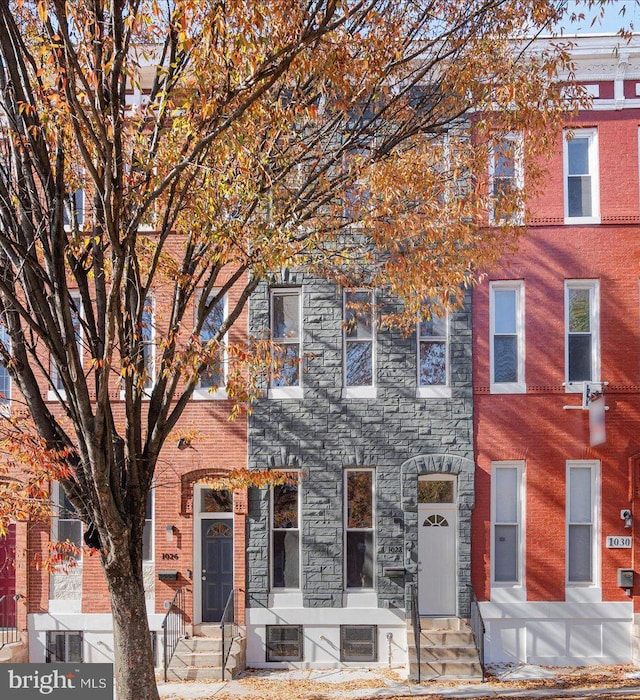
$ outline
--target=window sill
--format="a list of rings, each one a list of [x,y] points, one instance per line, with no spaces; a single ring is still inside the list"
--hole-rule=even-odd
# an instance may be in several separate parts
[[[269,607],[280,608],[303,608],[303,598],[301,590],[289,590],[283,589],[281,590],[272,590],[269,596]]]
[[[343,592],[343,607],[352,608],[377,608],[378,605],[377,594],[374,589],[358,590],[351,589]]]
[[[224,400],[228,398],[226,388],[220,388],[212,392],[207,389],[203,389],[195,389],[192,396],[193,400],[199,401],[214,400]]]
[[[565,388],[565,393],[579,394],[583,393],[585,381],[592,383],[596,383],[592,380],[586,380],[584,381],[565,382],[564,386]]]
[[[592,584],[566,583],[565,592],[565,601],[568,603],[574,602],[581,603],[591,603],[602,602],[602,589],[600,586]]]
[[[590,217],[569,217],[565,216],[564,221],[565,225],[571,225],[594,224],[600,224],[601,220],[600,216]]]
[[[445,386],[419,386],[416,391],[416,398],[451,398],[452,394],[451,387]]]
[[[526,602],[526,591],[525,587],[518,583],[509,584],[492,582],[491,585],[490,600],[492,603],[501,604],[516,602]]]
[[[516,383],[495,383],[490,385],[490,394],[525,394],[527,390],[526,384],[518,382]]]
[[[354,386],[352,387],[343,387],[342,392],[342,399],[373,399],[377,398],[377,387],[373,386]]]
[[[268,391],[268,399],[304,399],[302,386],[288,386],[286,387],[271,387]]]
[[[66,400],[66,390],[61,390],[57,392],[54,390],[49,389],[47,393],[47,400],[55,402],[62,401]]]

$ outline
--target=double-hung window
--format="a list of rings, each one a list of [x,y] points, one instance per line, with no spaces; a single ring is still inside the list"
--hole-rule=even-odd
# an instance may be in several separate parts
[[[567,583],[576,585],[598,585],[598,569],[598,493],[599,475],[598,462],[577,460],[567,462],[566,516],[567,520],[566,555]]]
[[[302,340],[301,288],[277,288],[270,291],[270,320],[271,334],[277,356],[277,367],[271,376],[269,396],[273,398],[302,398],[302,378],[301,374]]]
[[[564,193],[565,223],[599,223],[600,219],[599,203],[598,138],[597,129],[577,129],[565,131],[564,136]]]
[[[81,559],[82,537],[82,522],[79,518],[76,509],[69,500],[60,484],[56,483],[53,486],[54,515],[53,522],[53,540],[62,543],[68,543],[74,546],[79,550],[75,553],[69,556],[79,561]]]
[[[71,230],[81,229],[84,225],[85,201],[85,194],[83,189],[77,189],[64,198],[63,222],[66,229]]]
[[[11,379],[6,365],[0,359],[0,406],[9,406],[11,399]],[[11,342],[6,328],[4,325],[0,325],[0,342],[9,354],[11,351]]]
[[[146,394],[150,393],[155,382],[155,300],[152,294],[149,294],[145,300],[142,315],[142,320],[141,335],[144,370],[144,387]]]
[[[523,213],[521,195],[523,188],[523,173],[521,136],[517,134],[506,134],[500,139],[496,141],[491,151],[490,162],[491,195],[490,206],[490,222],[497,225],[508,223],[515,224],[523,224]]]
[[[450,397],[451,393],[449,377],[449,324],[448,314],[441,317],[433,316],[428,320],[419,321],[417,332],[418,358],[418,397]]]
[[[492,393],[521,393],[526,391],[524,366],[525,343],[524,332],[524,283],[521,279],[513,281],[496,281],[490,283],[490,385]]]
[[[200,340],[204,353],[209,357],[207,366],[201,374],[194,393],[194,398],[206,399],[211,398],[222,398],[226,397],[225,384],[225,361],[224,338],[220,339],[216,347],[212,349],[208,346],[213,343],[225,320],[227,312],[225,295],[218,300],[210,309],[200,330]],[[214,297],[212,297],[207,302],[208,306]]]
[[[347,398],[358,398],[375,397],[374,368],[375,364],[374,349],[375,342],[373,296],[372,290],[344,290],[343,335],[344,373],[344,390],[343,395]]]
[[[81,319],[82,317],[82,303],[81,298],[78,292],[71,292],[71,298],[72,302],[71,307],[71,315],[80,366],[83,362],[83,335]],[[62,375],[55,362],[52,359],[50,368],[51,376],[51,383],[52,387],[49,391],[49,399],[54,400],[59,397],[64,400],[66,396],[66,392]]]
[[[523,462],[493,462],[492,469],[492,579],[496,585],[517,585],[522,583],[523,575],[523,500],[522,495],[524,466]]]
[[[273,487],[272,494],[272,589],[298,589],[300,585],[300,528],[299,505],[299,483],[289,483]]]
[[[345,573],[347,590],[352,589],[372,589],[374,584],[374,525],[375,521],[374,504],[374,471],[370,469],[347,469],[345,473]]]
[[[597,280],[566,280],[565,285],[565,349],[566,385],[567,391],[582,391],[583,381],[599,381],[600,370],[599,343],[599,292]]]
[[[154,500],[153,489],[148,493],[146,505],[145,521],[143,533],[143,561],[152,561],[154,549],[153,543],[154,537],[154,520],[153,516],[154,512]]]

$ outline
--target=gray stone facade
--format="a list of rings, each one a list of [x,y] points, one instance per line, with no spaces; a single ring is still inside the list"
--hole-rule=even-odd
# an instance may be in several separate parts
[[[417,380],[416,333],[404,337],[400,331],[378,330],[376,334],[374,372],[377,398],[342,399],[343,382],[342,357],[342,289],[326,281],[294,274],[288,277],[287,285],[302,288],[304,373],[302,399],[260,398],[249,419],[249,464],[251,468],[299,468],[301,472],[302,601],[305,608],[341,608],[344,599],[343,548],[343,469],[362,467],[375,468],[375,586],[378,608],[405,609],[406,584],[415,579],[417,566],[417,482],[420,475],[437,472],[458,474],[458,615],[467,618],[469,609],[467,585],[470,577],[470,524],[474,490],[470,293],[463,309],[450,315],[450,368],[451,398],[416,398]],[[248,608],[269,606],[269,490],[251,489],[248,524]],[[250,333],[257,336],[269,328],[269,288],[263,284],[252,297],[250,308]],[[376,292],[376,301],[384,311],[392,308],[392,303]],[[384,575],[390,567],[405,567],[406,576]]]

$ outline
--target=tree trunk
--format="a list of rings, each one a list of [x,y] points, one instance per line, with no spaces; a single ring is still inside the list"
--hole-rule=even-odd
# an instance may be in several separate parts
[[[117,700],[159,700],[156,684],[153,655],[147,615],[143,581],[141,576],[123,574],[124,565],[118,566],[118,574],[105,570],[110,592],[114,634],[115,684]]]

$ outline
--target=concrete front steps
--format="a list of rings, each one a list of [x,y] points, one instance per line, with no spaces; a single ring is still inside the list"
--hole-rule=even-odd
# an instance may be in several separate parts
[[[443,618],[421,617],[420,651],[420,681],[439,680],[456,680],[483,681],[482,669],[471,630],[465,620],[458,618]],[[408,637],[410,673],[410,680],[418,681],[418,667],[413,628],[408,622]]]
[[[194,626],[193,635],[188,638],[180,639],[168,668],[167,677],[168,681],[198,681],[231,679],[236,676],[238,672],[244,668],[244,638],[236,638],[233,642],[227,661],[224,676],[222,669],[222,634],[218,624],[203,624]]]

